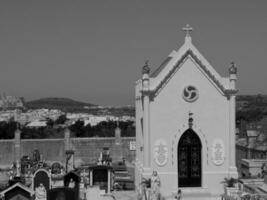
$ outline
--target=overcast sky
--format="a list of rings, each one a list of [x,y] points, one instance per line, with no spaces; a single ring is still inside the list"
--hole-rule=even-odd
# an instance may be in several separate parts
[[[178,49],[184,42],[184,33],[180,30],[188,22],[194,29],[192,35],[193,43],[221,75],[225,76],[230,62],[235,61],[238,67],[238,85],[241,94],[253,94],[262,93],[267,94],[267,42],[267,0],[225,0],[221,1],[211,0],[177,0],[171,1],[153,0],[149,1],[137,0],[55,1],[0,0],[0,91],[10,95],[22,96],[29,100],[45,97],[66,97],[102,105],[121,105],[134,104],[134,82],[141,77],[141,68],[144,64],[144,60],[149,59],[152,70],[158,66],[173,49]]]

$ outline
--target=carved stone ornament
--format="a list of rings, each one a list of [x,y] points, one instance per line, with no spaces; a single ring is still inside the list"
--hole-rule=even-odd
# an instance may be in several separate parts
[[[196,87],[191,85],[187,86],[183,89],[183,91],[182,95],[184,100],[188,102],[193,102],[197,100],[199,96],[199,93]]]
[[[148,61],[146,61],[145,64],[142,69],[142,74],[149,74],[150,72],[150,68],[148,64]]]
[[[218,166],[223,164],[225,160],[225,152],[224,143],[222,139],[215,139],[212,144],[212,160],[214,164]]]
[[[162,139],[158,139],[154,144],[154,160],[158,166],[163,166],[167,164],[168,160],[168,149],[166,141]]]
[[[229,74],[237,74],[237,68],[235,63],[233,62],[231,62],[231,66],[229,68]]]

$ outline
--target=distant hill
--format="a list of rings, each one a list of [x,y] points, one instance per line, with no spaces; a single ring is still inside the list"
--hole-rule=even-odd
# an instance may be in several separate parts
[[[130,116],[135,116],[135,107],[133,106],[108,107],[104,106],[99,106],[94,104],[82,102],[74,100],[67,98],[42,98],[40,99],[26,102],[24,106],[28,109],[39,109],[43,108],[52,109],[58,109],[64,112],[69,112],[78,113],[76,112],[88,113],[98,115],[108,115],[121,116],[125,115]],[[261,119],[263,115],[267,115],[267,95],[263,95],[259,94],[260,95],[237,95],[236,102],[237,119],[243,118],[249,121],[252,121]]]
[[[125,115],[130,116],[134,116],[135,114],[135,110],[134,106],[127,106],[113,107],[109,107],[99,106],[94,104],[81,102],[77,101],[67,98],[42,98],[40,99],[26,102],[24,106],[28,109],[40,109],[44,108],[49,109],[57,109],[66,112],[79,113],[77,112],[88,113],[98,115],[108,115],[121,116]]]
[[[236,100],[237,120],[242,119],[249,121],[256,121],[260,120],[265,116],[267,115],[267,95],[257,94],[259,95],[238,95],[236,99]]]
[[[77,101],[67,98],[56,98],[52,97],[54,98],[43,98],[36,100],[26,102],[26,108],[31,109],[39,109],[43,108],[52,109],[59,109],[63,111],[74,110],[78,110],[92,107],[93,106],[97,106],[95,105],[90,103],[86,103]]]

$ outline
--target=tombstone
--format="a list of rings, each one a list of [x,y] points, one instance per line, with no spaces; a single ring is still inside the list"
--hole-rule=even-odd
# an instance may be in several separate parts
[[[37,187],[39,187],[41,183],[44,186],[46,191],[48,191],[51,187],[51,176],[49,172],[47,170],[43,169],[39,169],[34,173],[33,178],[32,189],[35,191]]]
[[[66,153],[66,172],[70,172],[70,171],[74,170],[74,151],[72,150],[67,150]]]
[[[31,189],[25,186],[20,183],[17,183],[13,185],[6,189],[0,193],[1,199],[10,200],[18,200],[16,199],[23,200],[31,200],[34,193]]]
[[[79,196],[77,190],[76,190],[73,188],[64,187],[60,187],[58,188],[54,188],[48,191],[47,196],[47,200],[79,200]]]
[[[35,188],[35,200],[46,200],[47,198],[47,191],[42,183],[41,182],[39,186]]]
[[[99,186],[101,190],[104,190],[106,194],[107,193],[110,193],[113,183],[111,179],[111,175],[113,171],[113,169],[111,166],[105,165],[97,165],[89,167],[89,174],[90,186]]]
[[[104,147],[103,149],[102,156],[102,162],[105,164],[109,165],[112,161],[111,157],[110,156],[110,151],[108,147]]]
[[[75,189],[77,192],[78,194],[79,192],[79,186],[81,179],[79,175],[75,172],[72,171],[68,173],[64,176],[64,186],[66,187]]]
[[[30,169],[31,171],[32,161],[29,156],[23,156],[21,159],[21,173],[23,174],[27,174],[27,173]]]
[[[112,158],[113,162],[117,162],[122,160],[123,156],[122,140],[121,135],[121,129],[119,128],[119,124],[117,124],[117,126],[115,130],[115,145],[113,145],[112,150],[113,148],[112,154]]]
[[[25,183],[22,181],[24,181],[21,176],[21,171],[20,162],[18,161],[14,163],[13,162],[12,171],[12,175],[10,176],[9,185],[10,186],[11,186],[17,183]]]
[[[54,162],[51,167],[51,174],[54,175],[58,175],[62,173],[62,167],[61,163],[57,162]]]
[[[41,157],[38,149],[35,149],[33,153],[33,161],[37,163],[41,160]]]

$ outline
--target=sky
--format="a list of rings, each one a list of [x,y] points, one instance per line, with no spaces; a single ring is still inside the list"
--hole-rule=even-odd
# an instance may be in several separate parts
[[[267,0],[222,0],[194,0],[112,0],[62,1],[56,0],[50,1],[0,0],[0,93],[21,97],[30,100],[46,97],[65,97],[101,105],[134,105],[134,91],[135,81],[141,77],[141,69],[147,59],[153,72],[160,64],[173,49],[177,50],[183,44],[185,33],[181,30],[187,23],[195,29],[191,35],[194,44],[212,65],[222,76],[226,76],[231,61],[235,61],[238,68],[238,88],[240,94],[267,94],[267,66],[266,62],[267,54],[266,38],[267,34]]]

